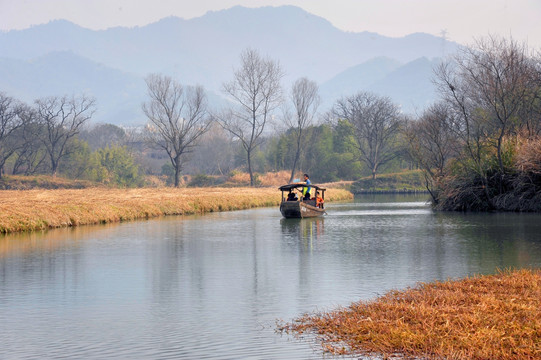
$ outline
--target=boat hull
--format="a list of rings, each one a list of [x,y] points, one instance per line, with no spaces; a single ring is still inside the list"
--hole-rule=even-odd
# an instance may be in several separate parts
[[[282,201],[280,208],[281,213],[284,218],[304,218],[321,216],[325,214],[325,210],[300,201]]]

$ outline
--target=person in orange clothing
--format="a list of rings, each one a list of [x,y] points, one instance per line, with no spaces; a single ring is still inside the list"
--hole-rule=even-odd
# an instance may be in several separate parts
[[[319,191],[316,191],[315,200],[316,198],[316,206],[319,208],[323,208],[324,206],[324,201],[322,197],[321,196]]]

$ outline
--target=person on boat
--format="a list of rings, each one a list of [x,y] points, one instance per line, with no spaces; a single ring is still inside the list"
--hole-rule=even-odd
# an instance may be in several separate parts
[[[322,208],[323,210],[324,205],[324,201],[322,197],[321,196],[319,191],[316,191],[315,195],[316,205],[318,208]]]
[[[311,188],[310,186],[311,182],[309,178],[309,175],[305,173],[304,176],[304,182],[305,182],[307,186],[303,187],[302,193],[305,201],[310,199],[310,194]]]
[[[293,193],[290,189],[287,197],[287,201],[297,201],[298,199],[296,195],[296,194]]]

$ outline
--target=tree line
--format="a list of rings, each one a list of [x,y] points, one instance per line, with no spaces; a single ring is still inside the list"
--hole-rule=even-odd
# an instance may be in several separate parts
[[[95,110],[94,100],[83,97],[54,97],[36,100],[33,106],[27,106],[3,94],[0,99],[0,175],[8,168],[10,173],[62,173],[131,186],[142,183],[143,174],[163,174],[173,186],[180,186],[182,174],[225,175],[240,168],[250,173],[250,185],[257,185],[257,172],[288,170],[291,182],[299,171],[312,173],[317,182],[355,179],[370,175],[374,181],[379,173],[407,168],[421,168],[425,175],[426,185],[436,206],[443,209],[493,209],[514,201],[508,191],[525,191],[537,196],[541,164],[535,157],[541,125],[541,83],[539,54],[531,53],[526,46],[511,39],[488,37],[464,48],[434,69],[434,80],[441,98],[417,116],[407,116],[387,97],[363,91],[340,98],[330,110],[321,111],[318,85],[310,79],[300,77],[286,90],[281,85],[284,72],[279,63],[249,48],[240,53],[240,62],[231,79],[223,84],[222,91],[228,102],[221,109],[211,109],[204,88],[187,86],[164,74],[151,74],[146,79],[148,94],[142,110],[148,119],[146,128],[136,131],[103,124],[90,129],[85,126]],[[116,157],[125,158],[113,166]]]
[[[143,129],[124,129],[111,124],[90,125],[90,121],[97,108],[95,100],[85,95],[53,96],[37,99],[30,106],[0,92],[0,177],[6,174],[48,174],[103,182],[123,186],[136,186],[144,184],[144,175],[155,174],[166,176],[172,186],[180,186],[182,173],[223,175],[240,168],[249,172],[251,185],[257,185],[256,172],[288,170],[292,181],[297,171],[313,171],[320,182],[360,177],[366,160],[373,175],[392,157],[387,153],[394,148],[387,141],[395,135],[397,126],[382,124],[381,131],[391,134],[383,140],[386,145],[382,147],[372,141],[371,134],[380,130],[375,127],[362,128],[362,117],[368,114],[378,121],[388,121],[394,124],[398,121],[398,108],[387,99],[367,93],[360,93],[344,102],[332,112],[323,115],[318,112],[320,102],[318,84],[306,78],[297,79],[288,91],[282,88],[281,81],[284,73],[278,62],[262,56],[254,49],[247,49],[240,54],[240,67],[234,71],[232,80],[223,84],[223,92],[229,101],[227,106],[220,109],[210,109],[205,91],[202,87],[185,86],[171,77],[161,74],[151,74],[146,79],[147,99],[140,108],[149,121]],[[361,138],[367,145],[357,146]]]
[[[223,84],[223,92],[229,103],[222,109],[211,111],[208,107],[204,91],[199,87],[194,88],[186,87],[165,75],[152,75],[147,78],[150,99],[142,107],[149,120],[148,133],[152,135],[151,144],[166,151],[175,175],[175,186],[179,186],[179,176],[196,143],[200,142],[213,123],[218,124],[236,146],[236,154],[245,158],[242,162],[250,176],[250,185],[256,185],[255,171],[264,169],[268,171],[287,170],[291,172],[290,181],[294,179],[297,170],[318,172],[320,181],[359,177],[364,168],[368,168],[373,178],[384,167],[400,156],[406,154],[400,132],[406,119],[400,114],[399,107],[388,98],[366,92],[362,92],[338,101],[334,108],[326,114],[318,114],[320,100],[318,85],[310,79],[300,78],[293,83],[289,91],[283,89],[281,82],[284,72],[277,61],[261,56],[257,50],[248,48],[240,54],[240,67],[234,71],[233,79]],[[269,132],[269,125],[280,126],[285,130],[278,134]],[[315,120],[318,116],[326,119],[316,124]],[[215,149],[215,155],[219,158],[221,149]]]
[[[0,92],[0,179],[8,170],[10,174],[21,175],[50,174],[54,176],[61,174],[66,177],[84,179],[125,186],[132,186],[142,184],[142,179],[137,165],[125,147],[121,146],[119,142],[110,142],[105,146],[97,148],[93,152],[84,136],[91,138],[94,143],[100,139],[92,137],[93,131],[85,130],[85,126],[90,120],[96,109],[95,100],[86,96],[53,96],[37,99],[32,106],[23,103]],[[123,131],[116,131],[118,137],[126,136]],[[110,132],[109,138],[114,137],[115,132]],[[104,128],[111,128],[120,129],[111,125]]]

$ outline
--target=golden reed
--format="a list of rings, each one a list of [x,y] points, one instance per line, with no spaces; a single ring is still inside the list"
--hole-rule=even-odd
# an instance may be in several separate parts
[[[347,308],[325,313],[305,315],[288,324],[278,326],[280,330],[299,334],[307,332],[316,333],[325,351],[334,353],[363,355],[397,359],[512,360],[541,359],[541,270],[507,270],[491,276],[479,276],[456,281],[439,282],[424,284],[402,291],[392,291],[372,301],[355,303]]]
[[[182,215],[221,211],[237,210],[258,207],[277,206],[281,199],[281,192],[275,187],[270,188],[156,188],[124,189],[97,188],[46,190],[0,190],[0,233],[5,233],[94,224],[149,218],[167,215]],[[326,193],[326,200],[333,201],[350,199],[354,196],[346,190],[338,189],[329,189]]]

